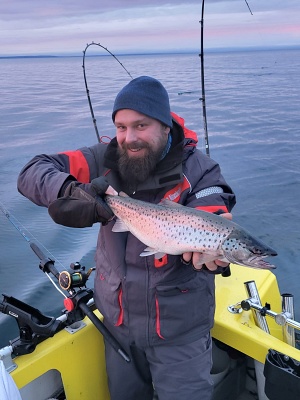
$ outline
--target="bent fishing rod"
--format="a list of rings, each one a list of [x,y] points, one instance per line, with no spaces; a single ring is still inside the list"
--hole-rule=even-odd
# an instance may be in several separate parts
[[[64,296],[64,305],[68,313],[71,315],[70,320],[74,322],[83,318],[78,311],[79,309],[83,314],[83,316],[87,316],[107,341],[122,358],[127,362],[131,361],[129,357],[115,338],[98,317],[93,312],[87,304],[93,297],[93,291],[85,286],[90,275],[96,268],[91,268],[85,273],[85,267],[76,262],[70,264],[70,271],[66,270],[59,272],[54,265],[55,261],[50,252],[46,249],[51,257],[47,257],[38,245],[37,240],[0,202],[0,209],[5,216],[14,227],[29,244],[31,248],[40,260],[39,267],[47,276],[56,289]],[[20,338],[15,347],[16,351],[16,355],[26,354],[33,351],[36,345],[39,341],[39,337],[51,337],[59,330],[60,324],[53,318],[46,317],[36,309],[14,298],[4,295],[4,299],[0,304],[0,312],[10,315],[16,318],[20,329]],[[59,283],[60,289],[50,275],[54,276]],[[62,291],[63,290],[67,292],[68,296]]]
[[[97,138],[99,143],[102,142],[102,141],[99,134],[97,125],[90,96],[90,92],[88,86],[86,72],[85,63],[86,53],[89,47],[92,46],[97,46],[101,48],[111,55],[120,65],[125,71],[131,79],[133,79],[132,75],[130,73],[116,56],[110,51],[105,47],[99,43],[92,42],[88,44],[87,43],[86,47],[83,52],[83,64],[82,64],[84,79],[87,96],[90,110],[95,130]]]

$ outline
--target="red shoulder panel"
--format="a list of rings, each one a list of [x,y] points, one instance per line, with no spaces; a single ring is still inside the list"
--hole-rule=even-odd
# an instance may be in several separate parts
[[[184,131],[185,138],[192,139],[195,143],[194,145],[195,147],[198,142],[198,138],[197,133],[185,127],[185,123],[184,119],[173,112],[171,112],[171,114],[173,118],[183,129]],[[192,145],[191,143],[190,145]]]
[[[90,181],[90,173],[88,164],[85,157],[84,156],[80,150],[76,150],[78,151],[68,151],[61,153],[68,156],[69,160],[70,174],[76,178],[79,182],[84,183],[89,183]]]

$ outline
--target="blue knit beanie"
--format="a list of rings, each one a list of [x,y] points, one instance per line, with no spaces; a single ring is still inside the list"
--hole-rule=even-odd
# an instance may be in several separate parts
[[[138,112],[160,121],[167,126],[172,127],[172,118],[170,112],[169,96],[163,85],[157,80],[151,77],[146,76],[142,76],[132,80],[120,91],[115,100],[113,108],[112,119],[114,122],[117,111],[124,109],[130,109]]]

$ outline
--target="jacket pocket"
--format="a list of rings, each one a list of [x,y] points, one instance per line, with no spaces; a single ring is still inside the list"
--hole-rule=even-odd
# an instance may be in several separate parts
[[[208,325],[214,309],[210,306],[213,302],[206,286],[203,281],[199,283],[193,280],[185,283],[169,286],[163,285],[157,286],[156,291],[155,305],[156,313],[156,332],[159,337],[163,339],[173,339],[194,329],[202,330]]]
[[[123,324],[124,317],[123,300],[123,294],[121,280],[117,277],[108,276],[108,280],[103,272],[96,275],[95,286],[95,290],[94,294],[96,305],[105,318],[112,324],[116,326],[119,326]]]

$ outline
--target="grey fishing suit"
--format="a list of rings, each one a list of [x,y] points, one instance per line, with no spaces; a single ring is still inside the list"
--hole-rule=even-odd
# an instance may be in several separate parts
[[[140,257],[146,246],[130,233],[126,232],[117,233],[112,231],[114,220],[100,227],[96,253],[96,273],[94,285],[94,299],[97,307],[103,315],[107,326],[133,358],[131,365],[126,365],[114,351],[106,345],[108,377],[112,400],[150,399],[153,391],[152,380],[160,400],[193,399],[211,399],[211,384],[209,376],[209,366],[211,362],[211,346],[209,333],[213,325],[215,304],[214,291],[214,275],[204,271],[195,271],[190,263],[184,263],[180,256],[166,255],[157,261],[154,256]],[[184,205],[212,212],[230,212],[235,203],[235,196],[223,177],[218,164],[197,149],[197,135],[184,127],[184,121],[173,113],[172,144],[168,153],[158,164],[154,174],[136,188],[135,193],[127,193],[133,198],[157,204],[163,199],[168,199]],[[117,143],[114,137],[109,145],[99,144],[74,151],[51,155],[35,156],[21,171],[18,182],[19,191],[37,204],[48,207],[57,198],[64,183],[70,179],[87,182],[104,174],[109,182],[117,191],[125,190],[118,174],[117,153]]]

